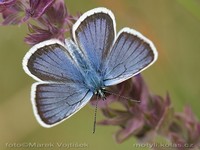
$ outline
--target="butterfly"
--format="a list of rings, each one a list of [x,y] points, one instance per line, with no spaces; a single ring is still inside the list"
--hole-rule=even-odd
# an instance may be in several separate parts
[[[31,94],[31,100],[35,117],[42,126],[48,128],[56,125],[60,123],[76,113],[89,102],[93,95],[97,95],[103,99],[105,99],[105,93],[104,91],[106,87],[118,84],[136,75],[154,63],[157,59],[157,51],[153,43],[147,38],[135,30],[126,27],[120,30],[116,36],[116,26],[114,14],[109,9],[100,7],[88,11],[82,15],[80,17],[72,27],[72,38],[69,38],[62,42],[56,39],[53,39],[42,42],[35,45],[28,51],[23,60],[23,67],[26,73],[33,78],[38,81],[32,85]]]

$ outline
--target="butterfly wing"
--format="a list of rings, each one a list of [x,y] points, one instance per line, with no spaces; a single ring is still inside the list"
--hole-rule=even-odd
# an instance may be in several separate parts
[[[26,73],[38,81],[49,81],[64,82],[68,82],[75,81],[79,82],[83,81],[83,78],[75,63],[72,58],[70,53],[67,50],[64,44],[58,40],[54,39],[52,40],[48,40],[35,45],[28,51],[23,60],[23,67]]]
[[[105,59],[113,43],[115,36],[115,20],[114,16],[111,11],[105,8],[96,8],[85,13],[81,16],[73,26],[73,31],[72,29],[73,37],[75,42],[79,47],[82,52],[89,60],[92,65],[97,71],[99,70],[102,63]]]
[[[82,88],[80,84],[72,83],[34,83],[32,87],[32,101],[34,112],[35,115],[38,122],[44,127],[51,127],[56,125],[60,123],[74,114],[84,106],[88,103],[87,102],[92,98],[93,93],[83,87]]]
[[[58,40],[49,40],[33,46],[25,56],[23,60],[23,67],[26,73],[32,77],[40,82],[33,84],[32,89],[31,98],[34,110],[34,113],[38,121],[42,126],[47,127],[51,127],[59,123],[68,118],[83,107],[89,101],[93,94],[83,84],[84,80],[75,61],[73,59],[70,53],[64,44]]]
[[[140,33],[132,29],[127,28],[123,28],[118,34],[118,35],[110,53],[107,58],[106,62],[105,62],[102,71],[103,69],[104,75],[104,84],[107,86],[114,85],[122,82],[132,77],[148,67],[156,61],[157,57],[157,52],[155,47],[151,41],[145,37]]]

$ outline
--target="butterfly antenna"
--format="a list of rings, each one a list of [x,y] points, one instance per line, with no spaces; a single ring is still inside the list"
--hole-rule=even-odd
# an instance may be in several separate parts
[[[94,134],[96,130],[96,123],[97,113],[98,99],[98,95],[97,97],[96,106],[95,107],[94,120],[93,133]]]
[[[135,100],[131,98],[119,95],[119,94],[114,93],[107,90],[103,91],[105,92],[116,96],[118,96],[126,100],[128,100],[138,103],[142,102],[139,100]]]

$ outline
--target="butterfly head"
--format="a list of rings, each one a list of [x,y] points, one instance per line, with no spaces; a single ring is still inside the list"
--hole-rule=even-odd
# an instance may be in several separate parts
[[[101,87],[101,88],[95,91],[94,94],[100,97],[101,97],[102,100],[105,100],[106,99],[105,92],[105,87]]]

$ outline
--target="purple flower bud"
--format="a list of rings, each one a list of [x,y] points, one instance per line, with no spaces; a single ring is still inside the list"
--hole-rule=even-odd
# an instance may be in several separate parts
[[[123,141],[132,136],[135,135],[139,134],[142,129],[144,126],[144,120],[140,118],[134,117],[136,118],[133,118],[127,121],[124,127],[117,131],[117,133],[115,135],[116,141],[119,143],[123,142]]]
[[[13,5],[15,4],[16,0],[0,0],[0,13],[4,11],[4,10],[9,8]]]
[[[173,143],[178,145],[177,149],[181,150],[185,150],[185,145],[189,149],[197,148],[200,143],[200,122],[196,118],[192,111],[189,107],[185,107],[184,111],[180,113],[175,113],[168,93],[165,98],[160,96],[151,94],[141,75],[139,75],[129,80],[124,82],[120,84],[115,86],[111,89],[108,89],[113,92],[118,93],[122,97],[115,95],[108,95],[106,101],[99,101],[99,107],[106,119],[98,122],[98,124],[103,125],[108,125],[119,126],[120,128],[115,134],[115,138],[118,143],[120,143],[133,136],[137,138],[140,142],[152,142],[152,140],[156,135],[160,135],[165,137]],[[136,103],[130,100],[124,99],[123,100],[122,96],[128,97],[134,100],[140,100],[142,103]],[[120,107],[113,108],[112,103],[117,103],[122,106],[122,110]],[[96,105],[96,101],[93,99],[91,102],[92,105]]]
[[[55,0],[29,0],[30,6],[31,7],[26,9],[26,13],[28,17],[36,18],[36,19],[42,16],[48,8],[52,5]]]
[[[8,5],[7,6],[6,8],[1,11],[3,19],[2,25],[11,25],[20,24],[26,21],[25,16],[25,10],[27,6],[26,0],[20,0],[22,1],[16,0],[14,1]]]
[[[105,101],[99,101],[100,109],[106,118],[98,123],[104,125],[113,125],[121,127],[115,134],[116,141],[120,143],[132,136],[136,137],[141,140],[151,133],[160,132],[165,133],[166,129],[168,129],[170,121],[168,120],[173,112],[171,108],[169,95],[167,95],[165,99],[159,96],[150,94],[149,90],[143,79],[141,75],[137,75],[137,76],[131,79],[113,87],[113,88],[109,90],[115,93],[119,93],[121,97],[116,95],[109,95]],[[114,108],[109,105],[112,103],[118,103],[122,105],[124,109],[120,110],[119,108]],[[131,100],[123,99],[122,95],[127,97]],[[140,101],[140,103],[136,103],[133,101],[131,99]],[[95,100],[92,100],[92,105],[95,105]]]
[[[4,20],[2,23],[2,25],[16,24],[20,24],[26,22],[27,20],[31,18],[36,19],[40,18],[46,11],[54,2],[56,0],[29,0],[31,1],[25,0],[12,0],[14,1],[2,2],[0,0],[0,11],[2,14]]]
[[[169,129],[169,131],[168,136],[173,143],[175,143],[183,145],[183,146],[187,144],[188,145],[192,146],[191,149],[194,148],[194,149],[198,147],[200,143],[200,123],[195,116],[192,111],[190,107],[186,106],[184,109],[184,111],[180,113],[176,113],[174,117],[174,119]],[[181,147],[180,150],[182,150]]]
[[[70,29],[68,25],[70,24],[68,23],[74,20],[74,17],[72,17],[68,14],[67,9],[63,0],[57,0],[53,3],[51,1],[51,5],[50,6],[50,1],[46,2],[48,9],[46,6],[45,9],[40,10],[40,13],[36,13],[38,14],[34,16],[36,21],[38,25],[33,25],[29,24],[29,29],[30,33],[28,35],[25,39],[25,42],[31,45],[33,45],[43,41],[46,40],[54,38],[64,41],[65,37],[65,33],[69,31]],[[32,1],[32,3],[35,2],[35,4],[30,4],[34,6],[31,7],[38,7],[38,12],[40,8],[40,6],[44,5],[44,2],[40,2],[43,4],[37,4],[37,2],[40,3],[39,1]]]
[[[47,27],[43,27],[45,28],[40,27],[30,24],[28,24],[28,27],[30,32],[26,38],[25,36],[25,42],[31,45],[33,45],[48,39],[53,38],[53,33],[55,36],[55,33],[50,25]]]

